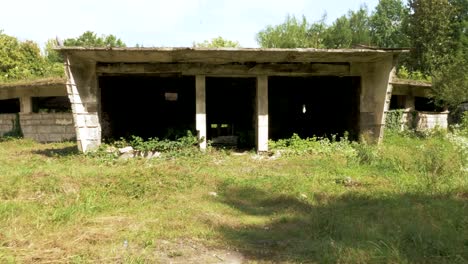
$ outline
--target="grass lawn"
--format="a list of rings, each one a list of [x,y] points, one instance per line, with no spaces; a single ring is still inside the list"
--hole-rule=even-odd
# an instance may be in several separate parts
[[[171,158],[115,160],[101,156],[89,156],[77,153],[75,143],[40,144],[27,140],[7,140],[0,143],[0,263],[217,263],[241,261],[254,263],[468,263],[468,181],[466,155],[442,136],[422,138],[389,134],[381,146],[345,143],[317,144],[316,151],[305,151],[277,158],[257,156],[253,153],[238,154],[213,149],[209,153]]]

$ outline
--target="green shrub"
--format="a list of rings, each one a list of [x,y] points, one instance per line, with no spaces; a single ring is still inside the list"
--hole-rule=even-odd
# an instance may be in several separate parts
[[[404,109],[397,109],[395,110],[391,110],[387,111],[386,115],[385,124],[385,128],[388,130],[395,131],[399,131],[401,130],[403,114],[404,114]]]

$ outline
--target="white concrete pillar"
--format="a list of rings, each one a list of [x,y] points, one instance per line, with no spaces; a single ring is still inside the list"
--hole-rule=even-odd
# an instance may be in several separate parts
[[[204,139],[200,143],[200,149],[204,151],[207,146],[207,135],[206,112],[206,79],[204,75],[197,75],[196,78],[196,131],[197,129],[199,139]]]
[[[32,98],[30,97],[21,97],[20,100],[20,112],[23,113],[32,113]]]
[[[257,76],[257,91],[256,95],[257,115],[257,149],[258,152],[268,152],[268,129],[269,125],[268,114],[268,76]]]

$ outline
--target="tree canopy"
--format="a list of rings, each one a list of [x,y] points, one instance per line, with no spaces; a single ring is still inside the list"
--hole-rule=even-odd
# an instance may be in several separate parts
[[[288,15],[283,23],[276,25],[268,25],[257,34],[257,42],[261,47],[270,48],[351,48],[357,45],[363,45],[387,48],[406,48],[411,47],[410,55],[402,57],[400,65],[413,73],[409,76],[421,76],[433,79],[433,98],[437,103],[452,106],[468,100],[468,88],[467,84],[468,74],[468,0],[408,0],[406,7],[402,0],[380,0],[375,9],[370,14],[365,5],[356,11],[350,11],[345,15],[339,17],[329,25],[325,24],[325,16],[321,21],[310,24],[305,16],[300,19]]]
[[[42,55],[39,46],[35,43],[31,41],[20,41],[15,37],[7,35],[0,31],[0,81],[5,81],[27,79],[38,77],[45,77],[59,74],[57,71],[57,67],[47,61]],[[63,69],[59,70],[63,73]]]
[[[53,49],[58,46],[56,39],[50,39],[45,43],[44,52],[42,53],[37,43],[28,40],[24,41],[20,41],[15,37],[7,35],[0,30],[0,82],[48,77],[58,77],[64,75],[63,66],[63,59],[58,52]],[[76,38],[71,38],[64,40],[64,46],[107,47],[125,47],[125,43],[114,35],[103,35],[99,37],[93,32],[87,31]]]
[[[93,47],[126,47],[126,44],[119,38],[111,34],[109,35],[101,35],[100,37],[95,33],[91,31],[87,31],[83,33],[83,34],[76,38],[69,38],[64,40],[64,46],[70,46]]]
[[[239,42],[225,39],[220,36],[219,37],[211,39],[212,40],[206,40],[200,43],[195,42],[193,43],[193,47],[207,48],[236,48],[240,47],[240,46]]]

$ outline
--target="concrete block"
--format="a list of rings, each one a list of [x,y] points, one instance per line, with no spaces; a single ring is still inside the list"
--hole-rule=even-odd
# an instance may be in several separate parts
[[[74,126],[65,126],[65,133],[76,135],[76,130]]]
[[[85,113],[87,112],[83,104],[76,103],[72,103],[74,104],[71,104],[73,112],[76,113]]]
[[[33,118],[33,115],[31,114],[26,114],[20,113],[20,120],[28,120]]]
[[[54,120],[54,124],[59,125],[65,126],[69,125],[73,125],[73,119],[69,118],[58,118]]]
[[[45,118],[39,121],[40,125],[46,125],[48,126],[53,125],[55,124],[55,120],[50,118]]]
[[[49,134],[48,137],[48,141],[51,142],[60,142],[65,140],[66,139],[64,135],[65,134]]]
[[[48,134],[52,132],[53,132],[53,128],[49,126],[37,126],[37,133],[42,134]]]
[[[82,127],[86,127],[85,115],[81,114],[77,114],[76,116],[75,114],[75,126]]]
[[[22,130],[23,134],[29,134],[36,133],[36,127],[30,125],[24,126],[22,124]]]
[[[90,115],[85,115],[85,122],[86,126],[90,127],[94,127],[99,126],[98,116],[94,114],[88,114]]]

